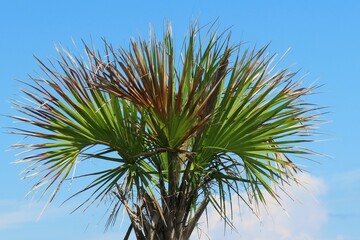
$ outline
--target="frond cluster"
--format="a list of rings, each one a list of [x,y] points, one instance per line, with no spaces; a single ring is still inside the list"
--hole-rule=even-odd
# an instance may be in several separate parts
[[[209,202],[230,225],[229,210],[224,207],[234,194],[251,207],[265,202],[264,191],[278,200],[278,195],[272,186],[295,180],[299,166],[288,158],[295,156],[305,157],[313,152],[299,146],[309,141],[319,108],[304,101],[304,97],[312,92],[315,87],[303,87],[299,81],[294,80],[295,74],[286,69],[275,72],[274,59],[266,53],[267,48],[241,51],[242,45],[230,45],[230,35],[209,33],[203,38],[198,37],[198,27],[192,27],[181,52],[181,58],[175,55],[174,41],[169,27],[162,41],[158,42],[153,35],[150,41],[132,40],[130,49],[116,49],[104,40],[105,52],[100,52],[85,44],[85,58],[74,56],[63,49],[58,50],[61,59],[47,63],[39,60],[44,75],[40,77],[33,77],[25,92],[31,103],[14,102],[15,106],[25,117],[13,117],[36,127],[17,129],[16,133],[40,139],[34,143],[17,145],[35,152],[24,156],[20,161],[32,164],[25,172],[25,176],[39,176],[33,190],[43,186],[44,194],[51,189],[50,203],[79,160],[93,159],[113,162],[113,168],[92,172],[82,176],[91,179],[87,187],[78,193],[89,192],[89,203],[109,196],[115,201],[109,224],[115,220],[120,208],[124,207],[132,223],[132,227],[138,239],[182,239],[188,239]],[[95,146],[102,146],[101,150],[91,151]]]

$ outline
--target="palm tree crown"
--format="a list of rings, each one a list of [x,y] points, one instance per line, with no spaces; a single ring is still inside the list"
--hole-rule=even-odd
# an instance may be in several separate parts
[[[182,49],[180,58],[176,56],[173,37],[169,26],[161,42],[152,36],[149,41],[133,40],[129,49],[116,49],[104,40],[104,53],[84,44],[86,57],[72,55],[64,49],[58,50],[60,58],[46,63],[39,60],[44,75],[32,78],[33,82],[23,91],[30,99],[29,103],[13,102],[24,117],[12,116],[34,126],[30,128],[17,129],[16,133],[40,139],[32,143],[18,144],[17,147],[30,149],[34,154],[26,154],[18,161],[30,163],[24,175],[31,177],[38,176],[38,181],[32,190],[42,187],[44,194],[52,189],[50,203],[63,183],[70,178],[78,163],[94,159],[113,163],[111,168],[88,173],[77,177],[88,177],[90,183],[77,194],[87,192],[89,196],[85,204],[111,197],[113,205],[108,224],[114,223],[121,208],[125,209],[131,222],[129,230],[133,230],[138,239],[189,239],[200,217],[208,206],[213,206],[228,225],[232,226],[230,217],[232,209],[226,209],[226,202],[236,196],[255,211],[260,203],[266,204],[265,191],[278,201],[278,196],[272,185],[280,185],[295,179],[299,167],[294,161],[313,152],[298,145],[309,141],[317,115],[317,107],[304,101],[304,97],[312,92],[315,87],[302,87],[300,81],[294,79],[295,74],[286,69],[275,72],[274,57],[266,55],[267,48],[242,51],[242,45],[231,45],[228,31],[218,35],[210,30],[204,37],[200,37],[199,27],[191,27]]]

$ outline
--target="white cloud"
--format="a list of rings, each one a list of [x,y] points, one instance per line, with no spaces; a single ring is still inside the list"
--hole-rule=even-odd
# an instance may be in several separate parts
[[[39,209],[36,209],[28,205],[21,203],[17,201],[4,200],[0,200],[0,229],[6,229],[13,228],[21,224],[29,222],[35,222],[39,213]]]
[[[79,239],[82,240],[100,240],[98,239],[105,240],[116,240],[123,239],[124,235],[122,234],[116,233],[112,233],[106,232],[108,233],[98,234],[94,235],[89,237],[90,236],[84,236],[86,237]]]
[[[91,212],[85,214],[81,212],[72,215],[68,214],[75,208],[67,206],[58,207],[50,206],[40,218],[41,211],[45,204],[44,202],[32,203],[34,202],[0,199],[0,239],[10,239],[3,236],[11,236],[11,240],[30,239],[37,239],[41,240],[48,239],[57,239],[102,240],[111,240],[120,239],[124,235],[122,231],[125,228],[119,229],[117,227],[108,231],[109,232],[104,233],[105,227],[104,222],[100,222],[99,217],[101,218],[103,214]],[[41,236],[39,236],[37,230],[41,230]]]
[[[327,220],[327,213],[325,208],[319,201],[320,196],[325,193],[326,187],[323,181],[319,178],[314,177],[308,174],[299,175],[303,188],[295,185],[285,187],[286,190],[294,200],[291,200],[286,194],[281,193],[283,208],[278,205],[275,201],[269,198],[267,209],[261,208],[261,222],[248,208],[235,206],[233,222],[237,229],[237,232],[230,232],[229,228],[224,236],[224,222],[218,216],[214,209],[210,209],[208,217],[209,221],[209,228],[206,227],[206,219],[202,218],[200,222],[203,233],[198,234],[194,233],[191,239],[196,240],[199,235],[201,240],[212,239],[218,239],[237,240],[246,239],[269,240],[314,240],[320,238],[321,228]]]
[[[336,240],[345,240],[345,237],[342,235],[340,234],[336,236]]]
[[[5,199],[0,199],[0,229],[8,229],[21,228],[24,224],[29,223],[33,223],[42,224],[47,221],[56,219],[58,217],[62,217],[69,214],[70,210],[65,208],[54,208],[50,207],[45,210],[43,214],[41,214],[45,204],[44,202],[37,202],[25,200],[22,201]]]

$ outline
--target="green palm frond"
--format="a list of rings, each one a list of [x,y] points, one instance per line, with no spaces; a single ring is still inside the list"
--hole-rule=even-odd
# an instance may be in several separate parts
[[[55,195],[63,181],[67,178],[79,159],[95,158],[108,161],[112,161],[122,165],[113,169],[92,173],[100,176],[87,188],[97,187],[96,192],[102,188],[101,193],[108,193],[125,174],[129,174],[129,166],[137,165],[138,161],[152,153],[146,143],[146,133],[144,128],[145,120],[140,111],[133,105],[124,100],[103,92],[89,84],[89,79],[93,77],[94,66],[88,68],[82,60],[75,59],[70,55],[65,56],[60,52],[61,60],[57,62],[61,70],[51,70],[43,62],[39,61],[48,79],[38,78],[33,78],[34,84],[31,86],[32,90],[24,90],[24,93],[37,104],[33,106],[17,102],[15,104],[21,112],[25,113],[29,118],[13,117],[19,120],[29,123],[44,130],[36,131],[23,130],[19,133],[28,136],[40,138],[47,141],[42,143],[34,144],[24,144],[19,147],[29,147],[34,150],[36,154],[25,157],[19,162],[35,162],[31,167],[31,176],[43,175],[34,189],[40,185],[47,184],[45,192],[58,181],[56,189],[50,199]],[[105,150],[95,153],[89,153],[89,149],[97,145],[103,146]]]
[[[105,41],[105,54],[85,45],[86,58],[73,56],[64,49],[59,50],[60,60],[46,64],[39,60],[44,76],[34,79],[23,92],[30,100],[30,104],[15,102],[16,107],[25,117],[13,117],[30,124],[35,128],[18,129],[14,132],[27,136],[38,138],[40,143],[22,144],[18,146],[34,151],[34,155],[27,155],[19,161],[31,163],[25,175],[41,177],[32,190],[44,185],[44,193],[54,188],[50,202],[79,160],[95,159],[112,162],[114,167],[85,174],[79,177],[92,177],[90,184],[76,194],[89,192],[89,202],[110,197],[114,205],[108,224],[114,223],[121,208],[125,208],[131,221],[132,227],[138,239],[145,239],[146,235],[153,239],[188,239],[202,214],[210,203],[231,227],[232,198],[234,194],[255,210],[259,204],[266,204],[265,191],[278,201],[279,197],[273,186],[295,180],[300,167],[294,160],[315,153],[303,147],[303,143],[312,142],[311,134],[322,109],[306,102],[306,97],[317,87],[303,87],[299,80],[295,80],[296,74],[287,69],[275,72],[274,59],[267,54],[267,47],[240,52],[240,45],[230,45],[230,35],[225,32],[219,35],[210,32],[201,39],[197,25],[191,30],[178,59],[175,55],[175,44],[169,26],[161,43],[153,35],[149,41],[133,40],[129,49],[116,49]],[[227,209],[228,200],[231,207]]]

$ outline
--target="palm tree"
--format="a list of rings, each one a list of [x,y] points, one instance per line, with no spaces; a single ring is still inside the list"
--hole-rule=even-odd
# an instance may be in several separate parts
[[[318,113],[317,107],[306,102],[304,97],[313,91],[315,87],[302,87],[300,80],[294,80],[295,74],[287,69],[276,71],[275,57],[267,54],[267,48],[242,50],[242,45],[231,45],[229,30],[217,35],[211,26],[204,36],[200,36],[199,26],[191,27],[182,47],[180,57],[176,54],[170,25],[168,27],[161,42],[152,34],[149,41],[132,40],[129,49],[116,49],[104,40],[104,52],[97,51],[93,46],[84,44],[86,56],[74,56],[63,48],[58,49],[59,60],[39,61],[43,74],[32,78],[23,92],[30,101],[25,103],[16,101],[14,104],[23,115],[12,117],[33,126],[13,131],[19,134],[31,137],[32,141],[14,146],[28,150],[18,162],[30,164],[25,171],[26,177],[39,177],[31,191],[44,188],[43,195],[51,191],[48,203],[52,201],[64,182],[82,177],[88,179],[88,185],[72,196],[88,193],[87,199],[79,207],[110,198],[112,210],[107,225],[114,224],[121,209],[125,209],[131,223],[125,238],[133,231],[137,239],[189,239],[200,218],[208,207],[212,206],[230,227],[234,227],[231,221],[232,209],[234,197],[239,199],[257,213],[258,206],[266,203],[265,192],[279,201],[278,191],[273,187],[296,181],[299,157],[306,157],[314,152],[299,146],[310,141]],[[110,168],[102,169],[73,177],[75,170],[89,160],[112,163]],[[226,208],[228,201],[231,207]]]

